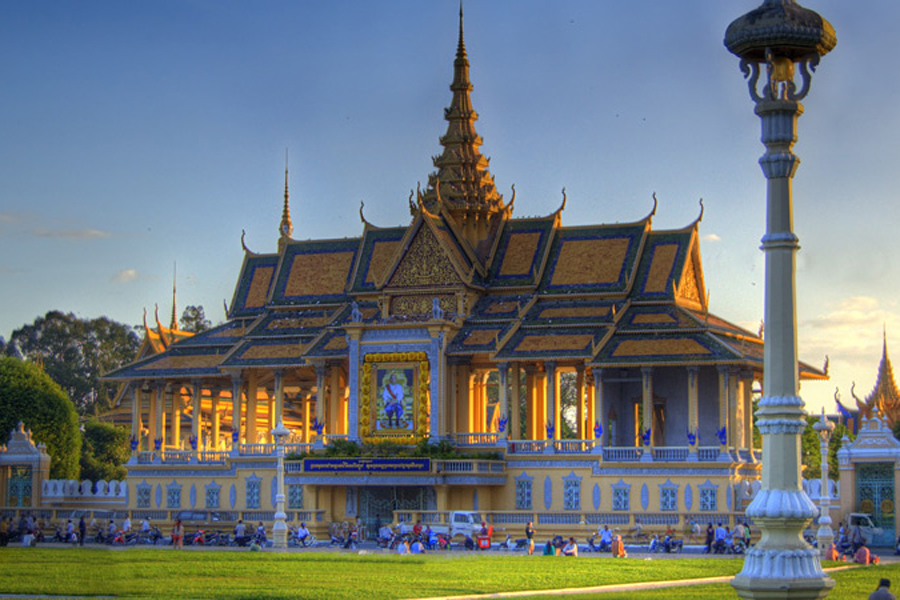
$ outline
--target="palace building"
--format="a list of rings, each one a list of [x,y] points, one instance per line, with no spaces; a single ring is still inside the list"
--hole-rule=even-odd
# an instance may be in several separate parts
[[[680,229],[656,230],[651,226],[656,207],[640,221],[622,224],[564,225],[565,190],[558,210],[544,217],[515,218],[515,189],[508,202],[497,190],[477,131],[461,15],[446,131],[425,188],[409,196],[410,224],[383,228],[367,222],[360,207],[361,231],[352,239],[293,240],[286,171],[284,204],[275,254],[245,252],[225,324],[192,336],[156,322],[137,361],[106,376],[124,385],[119,412],[130,416],[133,455],[121,509],[167,521],[180,511],[208,511],[224,521],[272,520],[276,490],[275,450],[271,430],[281,421],[291,431],[285,480],[289,522],[305,520],[320,526],[353,518],[444,522],[450,510],[479,510],[498,528],[520,528],[531,519],[545,531],[598,525],[681,526],[689,520],[735,522],[759,485],[761,449],[754,446],[752,420],[754,385],[762,381],[763,343],[760,336],[709,313],[700,251],[699,218]],[[382,448],[418,447],[419,454],[371,458],[366,452]],[[44,502],[63,501],[64,492],[47,483]],[[824,378],[821,371],[801,364],[803,378]],[[423,448],[438,444],[453,454],[429,455]]]

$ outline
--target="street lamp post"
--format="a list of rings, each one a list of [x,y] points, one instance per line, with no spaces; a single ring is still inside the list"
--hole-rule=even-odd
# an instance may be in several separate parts
[[[791,151],[796,139],[796,123],[803,110],[800,102],[808,94],[812,74],[821,57],[835,47],[836,39],[832,26],[818,14],[800,6],[793,0],[767,0],[758,8],[730,23],[723,40],[728,50],[737,55],[762,125],[762,141],[767,151],[759,161],[767,181],[767,205],[766,232],[761,242],[765,257],[765,303],[764,394],[759,403],[757,423],[763,439],[762,487],[745,513],[763,532],[760,541],[747,552],[742,571],[730,582],[741,598],[823,598],[835,583],[823,573],[817,552],[806,543],[801,534],[818,510],[800,486],[800,436],[806,425],[804,403],[799,395],[796,312],[795,255],[800,246],[793,229],[791,181],[800,160]],[[799,67],[801,79],[799,90],[794,81],[795,67]],[[761,75],[765,84],[760,92],[757,86]]]
[[[826,419],[824,407],[823,406],[820,420],[815,423],[813,427],[820,439],[821,467],[821,479],[819,527],[817,531],[817,541],[820,557],[824,558],[834,539],[834,534],[831,526],[832,522],[830,515],[830,496],[828,450],[830,438],[835,427],[834,423]]]
[[[284,480],[284,443],[290,432],[280,420],[271,432],[276,444],[276,454],[277,458],[276,471],[277,488],[276,493],[276,506],[275,521],[273,527],[273,548],[287,548],[287,531],[285,507]]]

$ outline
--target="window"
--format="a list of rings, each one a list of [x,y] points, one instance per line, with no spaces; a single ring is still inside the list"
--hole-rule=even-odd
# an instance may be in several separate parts
[[[618,511],[630,511],[630,484],[626,484],[623,480],[620,479],[619,483],[612,485],[612,500],[613,510]]]
[[[564,510],[580,510],[580,478],[574,479],[565,478],[564,481],[563,491],[564,501]]]
[[[248,478],[246,481],[246,507],[249,509],[259,509],[261,504],[260,497],[260,484],[261,480],[258,478]]]
[[[293,484],[288,486],[288,509],[303,509],[303,486],[301,485]]]
[[[206,508],[211,509],[218,509],[220,506],[220,486],[210,485],[206,487]]]
[[[520,479],[516,481],[516,509],[521,510],[532,510],[532,479]]]
[[[698,486],[699,492],[699,509],[702,511],[706,511],[713,512],[717,511],[717,489],[719,488],[708,480],[703,484]]]
[[[167,508],[172,509],[181,508],[181,485],[174,484],[167,485],[166,502]]]
[[[150,508],[151,498],[151,486],[146,484],[139,484],[137,487],[137,508]]]
[[[660,511],[677,511],[677,488],[673,487],[661,487],[660,492]]]

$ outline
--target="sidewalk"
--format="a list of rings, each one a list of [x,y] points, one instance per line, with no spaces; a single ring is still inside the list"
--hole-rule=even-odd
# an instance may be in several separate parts
[[[529,590],[484,594],[447,596],[415,599],[409,600],[479,600],[517,598],[539,596],[562,596],[586,594],[596,594],[618,592],[630,592],[655,589],[694,586],[729,582],[734,576],[721,576],[717,577],[622,584],[613,584],[589,587],[542,590]],[[833,572],[857,567],[853,565],[824,569],[825,572]]]

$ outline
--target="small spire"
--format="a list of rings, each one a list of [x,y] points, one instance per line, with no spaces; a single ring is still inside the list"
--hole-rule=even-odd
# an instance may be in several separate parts
[[[289,201],[289,180],[288,157],[288,149],[285,150],[285,179],[284,200],[282,217],[279,229],[280,234],[279,245],[279,252],[284,245],[284,241],[292,236],[293,232],[293,228],[290,216]]]
[[[457,58],[465,58],[466,54],[464,42],[463,19],[463,4],[462,0],[460,0],[459,15],[459,34],[457,54]]]
[[[173,293],[172,308],[170,329],[177,331],[178,329],[177,306],[176,290],[177,274],[177,262],[173,262]]]

